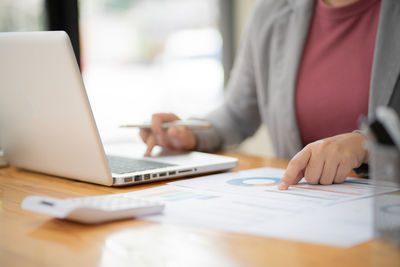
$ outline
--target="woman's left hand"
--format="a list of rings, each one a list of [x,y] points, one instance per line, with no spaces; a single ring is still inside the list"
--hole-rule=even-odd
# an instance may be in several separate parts
[[[348,175],[352,169],[359,167],[363,163],[367,162],[368,153],[364,146],[365,138],[362,134],[356,133],[346,133],[317,141],[309,144],[292,158],[281,181],[278,186],[278,189],[285,190],[291,185],[296,184],[304,177],[309,184],[320,184],[327,185],[335,183],[342,183]]]

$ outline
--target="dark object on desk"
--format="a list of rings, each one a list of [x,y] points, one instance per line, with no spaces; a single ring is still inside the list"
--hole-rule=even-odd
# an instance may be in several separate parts
[[[384,126],[379,120],[375,119],[373,122],[369,123],[367,127],[369,131],[369,138],[374,140],[369,140],[369,142],[372,142],[383,145],[393,146],[394,144],[393,140],[388,132]],[[369,164],[362,163],[359,167],[354,169],[357,175],[368,177],[370,176]]]
[[[394,143],[391,137],[381,122],[377,120],[374,120],[369,126],[374,138],[376,139],[375,142],[376,142],[383,145],[388,145],[392,146],[395,144]]]
[[[376,113],[376,117],[378,121],[382,124],[382,126],[386,131],[390,138],[393,143],[397,148],[400,152],[400,120],[399,115],[393,108],[387,107],[378,107]]]
[[[368,178],[369,178],[370,173],[369,172],[369,164],[362,163],[358,168],[353,169],[356,174],[363,177]]]

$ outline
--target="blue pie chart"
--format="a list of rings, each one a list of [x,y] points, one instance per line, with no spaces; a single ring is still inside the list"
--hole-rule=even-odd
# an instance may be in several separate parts
[[[280,178],[272,177],[248,177],[246,178],[241,178],[228,180],[227,183],[231,185],[240,186],[250,187],[259,186],[272,186],[277,184],[280,182]]]

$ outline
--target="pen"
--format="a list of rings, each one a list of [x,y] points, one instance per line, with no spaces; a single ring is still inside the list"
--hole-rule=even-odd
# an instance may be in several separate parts
[[[212,126],[209,122],[205,121],[197,120],[177,120],[175,121],[167,122],[162,124],[162,128],[166,129],[172,127],[184,127],[190,129],[197,129],[195,130],[202,129],[208,129],[212,127]],[[151,123],[142,123],[140,124],[129,124],[119,126],[122,128],[133,128],[150,129],[151,127]]]

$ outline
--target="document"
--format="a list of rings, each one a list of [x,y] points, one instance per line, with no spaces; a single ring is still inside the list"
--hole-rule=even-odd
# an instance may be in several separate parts
[[[179,224],[250,234],[336,246],[347,247],[355,245],[373,238],[373,206],[371,201],[373,195],[397,190],[397,188],[373,185],[369,181],[364,179],[348,178],[345,183],[326,186],[316,185],[308,185],[303,181],[286,191],[278,191],[277,186],[285,170],[270,168],[259,168],[250,170],[212,175],[169,183],[168,185],[123,194],[127,197],[140,197],[161,200],[167,204],[163,214],[145,217],[150,220],[163,223]]]
[[[244,171],[225,173],[169,183],[171,184],[196,189],[200,189],[218,192],[228,193],[237,195],[257,197],[265,199],[269,201],[278,201],[281,205],[288,204],[291,206],[296,205],[296,211],[299,207],[308,208],[312,206],[337,204],[341,202],[369,196],[386,192],[392,188],[388,187],[376,187],[368,179],[347,178],[343,184],[323,185],[310,185],[303,179],[296,185],[290,186],[289,190],[282,191],[277,189],[277,185],[286,170],[273,168],[258,168]]]

